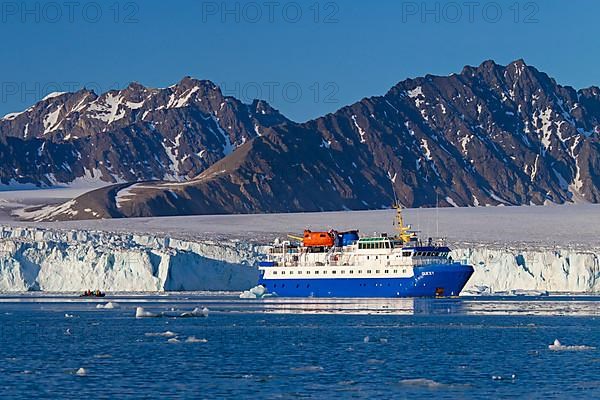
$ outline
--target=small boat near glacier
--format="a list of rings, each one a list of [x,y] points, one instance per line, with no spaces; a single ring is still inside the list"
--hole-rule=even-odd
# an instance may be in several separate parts
[[[368,297],[377,298],[458,296],[473,273],[473,267],[465,262],[454,261],[450,255],[450,248],[442,241],[429,240],[424,244],[410,226],[404,226],[401,207],[396,206],[395,222],[397,233],[393,236],[382,234],[369,237],[360,237],[358,231],[340,232],[333,230],[320,232],[304,231],[303,237],[291,237],[294,241],[277,241],[267,251],[267,259],[259,264],[260,275],[259,282],[267,291],[282,297]]]

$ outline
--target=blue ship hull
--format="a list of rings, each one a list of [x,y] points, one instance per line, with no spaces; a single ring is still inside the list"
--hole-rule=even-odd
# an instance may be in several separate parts
[[[262,272],[258,283],[265,286],[268,292],[275,293],[281,297],[347,297],[355,298],[359,297],[372,298],[423,297],[448,296],[457,296],[464,287],[474,270],[472,266],[458,263],[449,264],[432,264],[414,267],[414,276],[409,278],[332,278],[310,279],[263,279]]]

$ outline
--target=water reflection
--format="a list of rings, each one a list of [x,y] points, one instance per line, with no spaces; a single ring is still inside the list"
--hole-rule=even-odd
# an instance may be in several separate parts
[[[50,311],[73,310],[95,310],[97,304],[111,301],[121,304],[121,312],[128,312],[140,305],[152,311],[170,311],[188,310],[198,306],[207,306],[212,313],[261,313],[284,314],[344,314],[367,315],[509,315],[568,316],[600,316],[600,297],[584,296],[518,297],[470,297],[446,298],[361,299],[287,298],[270,298],[259,300],[247,300],[239,299],[237,294],[185,293],[170,293],[149,295],[135,294],[112,295],[102,299],[82,299],[72,295],[0,295],[0,309],[11,309],[36,308]]]

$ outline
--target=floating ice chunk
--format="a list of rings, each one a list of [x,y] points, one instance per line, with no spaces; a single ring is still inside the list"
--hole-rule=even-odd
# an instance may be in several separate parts
[[[81,367],[75,373],[75,375],[82,377],[86,376],[88,375],[88,371],[85,368]]]
[[[103,304],[99,304],[95,307],[98,309],[115,309],[120,307],[121,306],[117,303],[113,302],[109,302],[104,305]]]
[[[388,339],[386,338],[380,338],[379,341],[380,343],[384,344],[388,343]]]
[[[72,334],[70,328],[68,328],[66,329],[64,334],[66,335],[70,335]]]
[[[182,317],[208,317],[209,312],[208,308],[204,307],[203,309],[196,307],[190,312],[185,312],[180,315]]]
[[[207,343],[208,341],[207,339],[201,338],[197,338],[194,336],[190,336],[184,341],[187,343]]]
[[[511,379],[509,380],[514,380],[516,379],[516,375],[515,374],[511,374],[509,377],[505,377],[500,375],[494,375],[492,376],[492,380],[506,380]]]
[[[511,295],[512,294],[516,296],[532,296],[536,297],[543,296],[547,296],[550,294],[546,291],[534,290],[528,290],[517,289],[509,291]]]
[[[175,337],[173,338],[171,338],[166,341],[169,343],[180,343],[180,341]]]
[[[65,313],[64,316],[66,318],[72,318],[75,316],[72,314]]]
[[[413,379],[406,379],[399,381],[400,384],[410,386],[419,386],[431,388],[437,388],[441,387],[446,386],[445,384],[429,379],[423,378],[415,378]]]
[[[291,368],[292,371],[301,372],[316,372],[323,371],[323,367],[316,365],[318,366],[304,366]]]
[[[147,311],[142,307],[137,307],[135,317],[138,318],[145,318],[160,317],[161,315]]]
[[[263,285],[258,285],[254,287],[241,293],[239,297],[242,299],[258,299],[266,297],[270,297],[274,295],[272,294],[268,294],[266,293],[266,289]]]
[[[166,332],[156,333],[145,333],[145,336],[154,337],[154,336],[167,337],[175,337],[178,335],[174,332],[170,331],[164,331]]]
[[[370,339],[370,338],[369,336],[365,336],[363,340],[364,343],[369,343]]]
[[[595,350],[596,348],[592,346],[582,345],[564,345],[557,339],[555,339],[554,343],[548,346],[549,349],[553,351],[576,351]]]
[[[261,285],[258,285],[250,289],[250,292],[255,294],[258,298],[259,297],[264,295],[266,291],[265,287]]]

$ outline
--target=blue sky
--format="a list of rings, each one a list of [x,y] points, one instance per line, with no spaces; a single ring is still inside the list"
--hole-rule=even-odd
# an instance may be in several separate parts
[[[504,64],[520,58],[546,72],[560,83],[580,88],[600,84],[600,41],[597,30],[600,2],[584,1],[408,1],[379,1],[372,4],[356,1],[177,1],[151,0],[99,2],[80,0],[76,2],[7,1],[0,4],[0,115],[24,109],[49,92],[70,90],[84,85],[98,91],[123,87],[133,80],[152,87],[166,87],[188,75],[211,80],[222,86],[225,93],[249,102],[254,96],[266,99],[290,118],[301,121],[327,113],[365,97],[384,93],[398,81],[428,73],[444,75],[460,71],[464,65],[477,65],[488,58]]]

